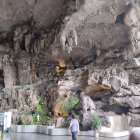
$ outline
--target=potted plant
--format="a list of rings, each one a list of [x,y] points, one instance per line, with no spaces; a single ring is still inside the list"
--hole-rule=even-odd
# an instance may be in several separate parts
[[[91,118],[91,125],[95,131],[95,137],[99,137],[99,132],[98,132],[100,127],[102,126],[102,122],[100,117],[98,116],[93,115]]]

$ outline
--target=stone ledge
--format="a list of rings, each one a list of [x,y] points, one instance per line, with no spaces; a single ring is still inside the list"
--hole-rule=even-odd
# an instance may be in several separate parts
[[[48,129],[48,135],[53,135],[51,136],[55,135],[59,135],[57,136],[62,135],[69,135],[68,129],[62,128],[56,128],[52,129]]]
[[[21,133],[37,133],[44,134],[48,135],[48,130],[51,129],[52,129],[56,126],[52,126],[40,125],[12,125],[11,128],[12,132]]]
[[[13,125],[12,124],[11,129],[13,132],[22,133],[22,132],[25,133],[32,133],[37,132],[37,125]]]

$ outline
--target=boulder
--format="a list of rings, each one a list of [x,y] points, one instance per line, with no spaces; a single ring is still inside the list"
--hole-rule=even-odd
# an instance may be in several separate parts
[[[137,108],[133,109],[135,108],[131,108],[130,107],[129,112],[136,114],[140,114],[140,108]]]
[[[58,82],[58,87],[59,87],[58,91],[59,95],[62,95],[67,94],[74,90],[76,90],[79,85],[75,82],[74,83],[74,79],[70,79],[68,80],[62,80]]]
[[[98,69],[95,68],[95,69],[91,67],[91,69],[89,66],[90,71],[89,69],[89,73],[88,84],[92,86],[92,84],[97,83],[101,83],[102,85],[106,85],[107,88],[107,86],[109,87],[116,92],[118,92],[122,86],[123,87],[128,86],[129,82],[129,76],[127,72],[121,67],[123,66],[118,67],[114,66],[115,67],[111,66],[109,67],[105,67],[104,70]]]
[[[128,69],[132,69],[139,68],[140,66],[140,58],[132,58],[132,59],[127,61],[127,62],[124,63],[124,68]]]
[[[90,121],[92,121],[90,119],[91,117],[95,112],[96,107],[95,107],[94,103],[90,97],[85,95],[83,94],[85,93],[81,93],[81,97],[82,101],[81,99],[82,109],[83,107],[82,112],[83,116],[82,123],[83,129],[89,129],[90,125]]]
[[[65,119],[61,117],[58,117],[56,121],[56,125],[54,125],[58,128],[63,128],[65,125]]]
[[[140,96],[133,96],[131,97],[121,97],[115,98],[117,97],[111,97],[110,100],[110,104],[119,104],[119,105],[128,107],[135,108],[140,107]]]
[[[131,90],[134,96],[140,96],[140,84],[136,85],[130,86],[130,90]]]
[[[137,25],[139,20],[137,15],[137,11],[136,8],[133,7],[132,6],[126,14],[124,19],[124,23],[129,26],[131,27],[132,26],[136,26]]]
[[[116,97],[121,97],[128,96],[132,96],[133,94],[131,90],[129,89],[120,88],[119,92],[117,92],[113,95]]]
[[[112,76],[112,77],[111,76],[109,80],[111,84],[111,85],[116,92],[120,90],[121,87],[129,85],[128,84],[128,80],[129,82],[128,77],[124,78],[126,77]]]

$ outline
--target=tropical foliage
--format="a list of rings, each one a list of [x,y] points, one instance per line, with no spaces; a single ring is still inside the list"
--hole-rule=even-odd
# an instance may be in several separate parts
[[[43,97],[39,97],[39,103],[36,105],[35,110],[36,114],[33,114],[32,118],[33,116],[33,123],[35,124],[39,123],[40,124],[46,124],[46,116],[47,110],[45,105],[43,101]]]
[[[98,116],[93,115],[91,118],[91,124],[94,129],[97,130],[102,126],[102,122],[100,117]]]
[[[62,101],[61,105],[61,109],[65,112],[69,112],[79,101],[78,97],[73,95],[73,97],[72,95],[68,101],[65,101],[67,100]]]

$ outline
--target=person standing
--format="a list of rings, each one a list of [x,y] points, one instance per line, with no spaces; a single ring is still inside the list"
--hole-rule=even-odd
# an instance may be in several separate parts
[[[72,136],[72,140],[77,140],[77,134],[79,131],[79,121],[77,120],[75,115],[72,115],[72,119],[70,123],[69,129],[71,130]]]

